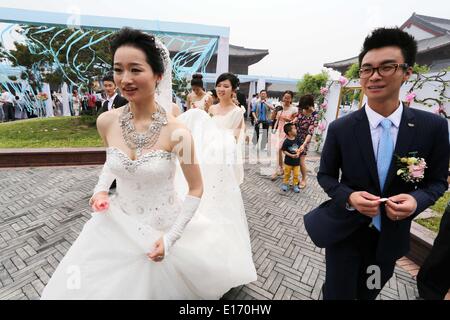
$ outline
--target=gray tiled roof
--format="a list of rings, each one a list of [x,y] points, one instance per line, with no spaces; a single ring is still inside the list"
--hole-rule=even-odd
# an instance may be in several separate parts
[[[450,33],[444,35],[427,39],[425,39],[418,41],[418,53],[423,53],[428,51],[437,49],[450,43]]]
[[[441,34],[450,32],[450,20],[446,19],[428,16],[423,15],[419,15],[414,13],[413,15],[407,22],[411,20],[413,21],[411,22],[416,22],[425,26],[429,28],[433,31]]]
[[[168,48],[170,52],[179,52],[185,50],[189,50],[191,46],[195,43],[198,47],[206,44],[211,40],[208,38],[203,38],[192,36],[183,36],[182,38],[162,37],[164,42]],[[232,56],[250,57],[251,56],[265,56],[269,54],[269,51],[266,49],[258,49],[246,48],[242,46],[238,46],[230,44],[229,47],[229,55]]]

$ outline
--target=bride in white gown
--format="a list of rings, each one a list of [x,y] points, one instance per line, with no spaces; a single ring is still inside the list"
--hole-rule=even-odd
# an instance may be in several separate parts
[[[171,104],[171,68],[168,50],[156,39],[139,31],[126,28],[117,33],[111,43],[113,53],[115,81],[130,104],[102,114],[97,121],[98,130],[107,146],[107,158],[90,202],[94,208],[106,210],[94,212],[44,288],[41,299],[218,299],[230,289],[256,280],[257,276],[252,257],[248,227],[239,185],[241,177],[236,174],[238,151],[235,142],[239,135],[231,134],[221,126],[220,113],[212,118],[202,110],[192,110],[175,119],[169,112]],[[116,194],[108,198],[109,186],[114,179],[118,180]]]

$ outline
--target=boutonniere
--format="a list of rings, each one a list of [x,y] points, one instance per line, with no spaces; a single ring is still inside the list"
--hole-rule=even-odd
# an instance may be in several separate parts
[[[400,157],[396,155],[397,161],[397,168],[398,166],[397,175],[399,176],[406,182],[417,183],[421,181],[424,177],[424,173],[426,168],[427,168],[425,159],[423,158],[416,157],[417,152],[412,152],[414,153],[409,153],[410,157]]]

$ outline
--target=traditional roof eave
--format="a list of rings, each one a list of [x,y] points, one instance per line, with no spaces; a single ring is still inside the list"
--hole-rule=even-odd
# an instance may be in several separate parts
[[[269,51],[266,49],[258,49],[246,48],[242,46],[238,46],[229,44],[229,55],[232,56],[263,56],[263,57],[269,54]]]
[[[425,39],[418,41],[418,54],[427,53],[427,52],[436,50],[441,48],[450,44],[450,32],[449,34],[445,34],[441,36],[427,39]]]
[[[432,17],[428,16],[420,15],[413,13],[413,15],[399,28],[403,30],[413,24],[417,26],[425,31],[430,33],[436,36],[441,36],[450,32],[450,20],[446,19]],[[436,24],[439,23],[448,25],[448,28],[444,28]]]
[[[450,44],[450,34],[446,34],[441,36],[422,40],[418,41],[418,55],[427,53],[431,51],[437,50]],[[336,69],[337,68],[341,69],[342,68],[348,67],[354,63],[358,62],[358,57],[355,57],[343,60],[324,64],[324,67]]]
[[[351,58],[339,61],[328,63],[324,64],[324,67],[330,68],[334,68],[345,67],[353,64],[358,62],[358,57],[355,57]]]

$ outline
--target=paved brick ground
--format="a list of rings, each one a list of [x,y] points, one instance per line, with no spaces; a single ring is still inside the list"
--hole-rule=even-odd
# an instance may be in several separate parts
[[[55,268],[77,236],[90,215],[87,203],[97,179],[100,166],[93,167],[0,169],[0,299],[38,299],[44,287]],[[325,200],[326,196],[318,185],[315,176],[318,163],[318,157],[313,157],[308,160],[308,165],[311,171],[308,177],[308,187],[298,195],[292,192],[284,193],[279,189],[281,181],[272,182],[266,174],[271,173],[266,164],[256,164],[246,165],[246,176],[242,189],[251,235],[254,259],[258,274],[258,281],[232,290],[226,294],[225,299],[320,299],[325,274],[324,251],[314,246],[304,230],[302,215]],[[378,299],[414,299],[418,296],[415,281],[405,270],[397,268],[394,276],[381,293]]]

